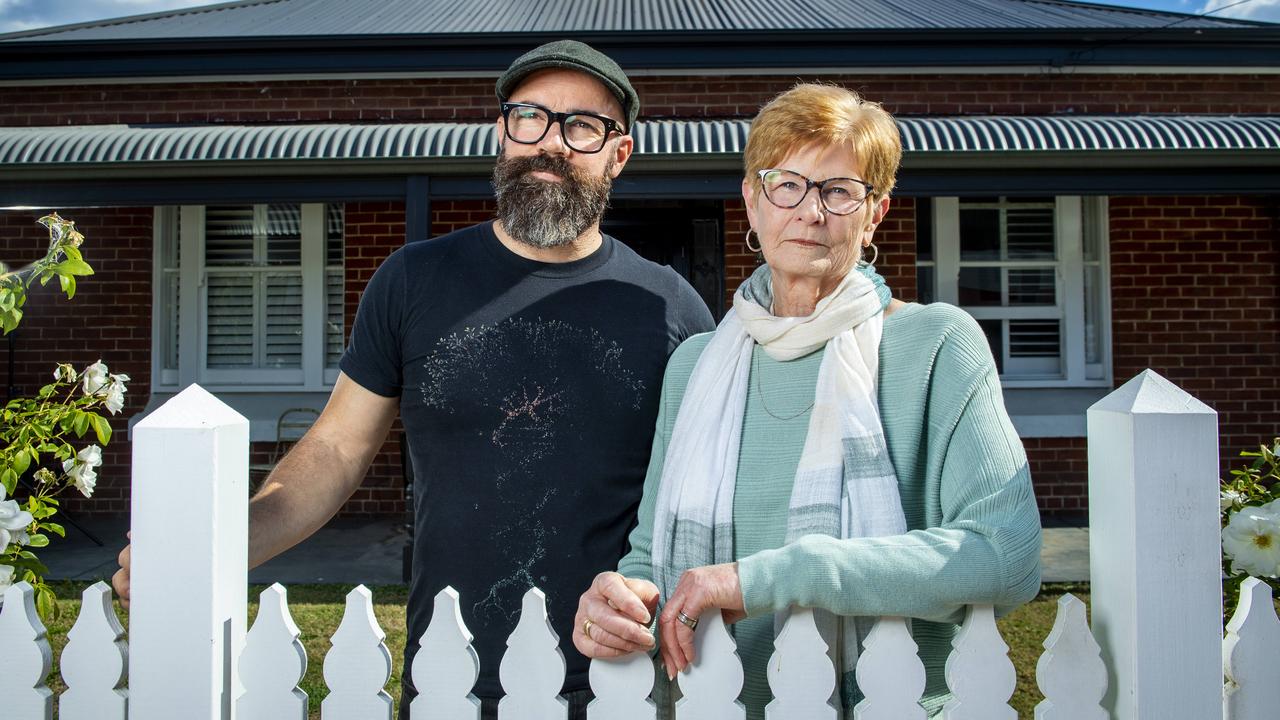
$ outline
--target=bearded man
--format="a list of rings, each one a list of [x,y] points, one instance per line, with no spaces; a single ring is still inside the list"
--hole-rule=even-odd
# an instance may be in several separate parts
[[[632,154],[638,99],[625,74],[611,59],[581,43],[559,40],[518,58],[498,80],[500,153],[493,175],[498,219],[425,242],[410,243],[386,258],[364,292],[336,385],[321,417],[275,469],[250,504],[250,567],[257,566],[310,535],[330,519],[357,488],[398,411],[407,435],[415,474],[415,534],[400,718],[409,718],[412,660],[431,615],[434,595],[450,584],[460,593],[462,616],[472,633],[482,669],[473,693],[481,699],[483,717],[494,718],[500,695],[499,664],[528,588],[542,588],[569,670],[563,692],[573,718],[583,718],[588,700],[588,662],[571,645],[577,597],[599,571],[615,568],[626,547],[642,491],[666,360],[680,341],[714,326],[703,300],[672,270],[645,260],[599,229],[612,183]],[[127,602],[129,548],[113,583]]]

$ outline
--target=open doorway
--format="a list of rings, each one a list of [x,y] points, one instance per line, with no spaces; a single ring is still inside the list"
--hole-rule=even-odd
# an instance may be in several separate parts
[[[716,200],[614,200],[602,223],[602,231],[622,241],[646,259],[670,266],[690,282],[718,321],[724,314],[724,300],[723,202]]]

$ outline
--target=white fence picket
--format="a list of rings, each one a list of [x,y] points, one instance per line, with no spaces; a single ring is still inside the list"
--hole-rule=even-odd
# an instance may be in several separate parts
[[[112,607],[112,590],[105,582],[99,581],[83,591],[81,608],[75,624],[68,633],[68,641],[60,658],[61,675],[68,688],[59,698],[58,707],[60,720],[126,720],[128,691],[123,688],[127,667],[127,642],[123,640],[124,630]]]
[[[856,666],[856,680],[864,698],[854,708],[854,720],[925,720],[926,714],[919,702],[926,685],[925,669],[918,655],[918,647],[911,635],[905,617],[883,617],[878,620],[866,638]]]
[[[531,588],[523,597],[521,615],[516,627],[507,640],[508,648],[499,665],[500,682],[506,694],[498,704],[498,720],[565,720],[568,716],[568,702],[558,694],[563,685],[566,671],[565,659],[559,647],[559,639],[548,619],[545,595],[539,588]]]
[[[656,704],[650,698],[656,678],[654,660],[647,652],[636,652],[617,658],[592,659],[589,672],[589,683],[596,698],[589,703],[587,710],[587,720],[654,720],[656,716]]]
[[[297,686],[307,668],[307,656],[300,638],[300,632],[288,610],[286,589],[278,582],[260,593],[257,617],[248,632],[244,650],[240,657],[239,676],[245,692],[237,701],[238,720],[307,720],[307,694]]]
[[[972,605],[967,609],[965,621],[952,642],[953,650],[946,661],[945,674],[953,699],[944,706],[941,720],[1018,720],[1016,711],[1007,704],[1016,687],[1016,671],[1007,655],[1009,648],[1000,635],[995,622],[993,606],[988,605]]]
[[[374,613],[371,593],[364,585],[359,585],[348,594],[343,618],[332,638],[332,646],[324,659],[323,674],[330,692],[321,705],[321,720],[391,720],[393,703],[385,688],[391,672],[391,656],[385,645],[385,633],[378,624]]]
[[[1108,713],[1100,706],[1107,689],[1107,670],[1101,658],[1101,650],[1088,627],[1085,604],[1069,593],[1059,598],[1055,623],[1048,637],[1043,644],[1045,651],[1038,660],[1036,672],[1038,686],[1046,698],[1035,707],[1035,720],[1108,720]]]
[[[719,609],[713,608],[703,613],[694,632],[694,661],[676,679],[683,697],[675,703],[676,718],[696,718],[700,720],[740,720],[745,717],[745,707],[737,700],[742,688],[744,675],[740,659],[736,652],[736,644],[728,632]]]
[[[767,677],[774,699],[765,708],[765,720],[791,720],[799,717],[808,720],[837,720],[839,711],[828,702],[836,687],[836,672],[828,653],[828,648],[820,634],[811,608],[795,608],[790,613],[775,641],[775,650],[770,659],[767,669]]]
[[[1275,717],[1280,705],[1280,682],[1276,668],[1280,661],[1280,621],[1275,613],[1270,585],[1250,576],[1241,586],[1239,604],[1227,626],[1227,634],[1223,647],[1224,672],[1228,681],[1224,697],[1224,717],[1228,720],[1262,720]]]
[[[446,587],[435,596],[432,619],[419,641],[419,648],[412,665],[411,676],[418,694],[410,704],[410,720],[480,720],[480,702],[471,692],[480,672],[479,659],[472,645],[473,637],[462,619],[457,591],[451,587]]]
[[[34,589],[27,582],[18,582],[5,590],[3,608],[0,608],[0,707],[4,707],[6,720],[52,720],[53,694],[44,681],[51,668],[52,656],[45,629],[35,610]]]

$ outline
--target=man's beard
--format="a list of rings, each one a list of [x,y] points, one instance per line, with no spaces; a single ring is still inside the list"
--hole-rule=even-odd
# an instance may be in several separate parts
[[[497,215],[507,233],[522,244],[544,249],[566,245],[578,239],[586,230],[599,221],[608,205],[614,162],[611,157],[601,177],[592,177],[573,166],[563,157],[540,154],[520,157],[510,157],[500,154],[493,172],[492,182],[497,202]],[[549,171],[560,177],[561,181],[547,181],[532,177],[530,173],[537,170]]]

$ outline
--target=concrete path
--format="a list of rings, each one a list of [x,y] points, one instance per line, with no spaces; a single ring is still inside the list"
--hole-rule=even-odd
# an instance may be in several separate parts
[[[403,556],[408,536],[402,524],[388,520],[335,520],[304,542],[250,572],[249,579],[252,583],[317,583],[382,585],[403,583]],[[40,551],[39,556],[50,569],[49,579],[93,580],[110,578],[117,568],[117,554],[126,542],[127,521],[92,519],[82,523],[88,531],[98,536],[105,543],[101,548],[68,524],[66,539],[54,538],[50,546]],[[1053,527],[1044,529],[1042,578],[1044,582],[1088,582],[1088,527]]]

